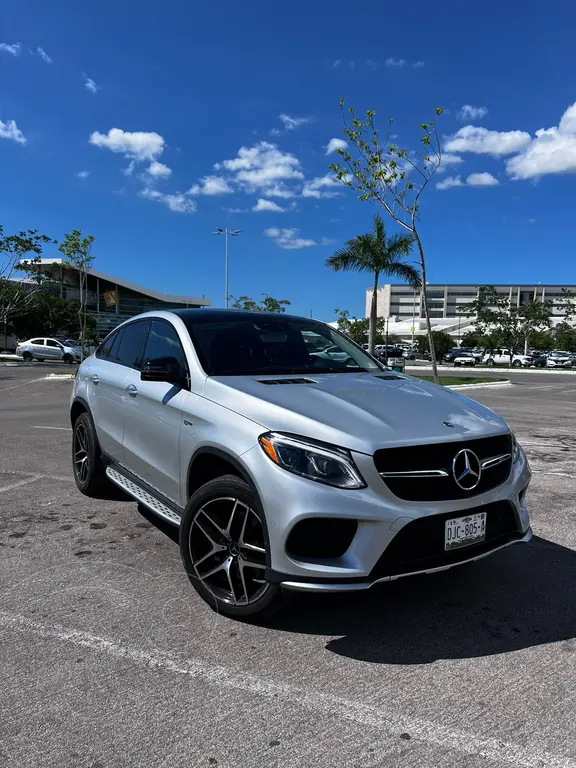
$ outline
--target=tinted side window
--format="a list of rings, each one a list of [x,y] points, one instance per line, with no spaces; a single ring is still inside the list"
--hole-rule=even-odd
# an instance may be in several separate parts
[[[114,351],[115,362],[130,368],[140,370],[142,366],[142,356],[149,325],[149,321],[139,321],[124,327],[122,336],[117,347]]]
[[[183,377],[187,374],[187,368],[185,356],[178,334],[173,326],[167,322],[159,320],[152,320],[144,354],[143,357],[144,363],[149,360],[156,360],[160,358],[174,358],[180,366]]]
[[[118,336],[118,332],[112,334],[100,345],[96,351],[96,357],[106,359],[110,358],[110,352]]]
[[[44,339],[40,338],[36,338],[29,341],[30,344],[40,345],[44,345],[45,341]]]

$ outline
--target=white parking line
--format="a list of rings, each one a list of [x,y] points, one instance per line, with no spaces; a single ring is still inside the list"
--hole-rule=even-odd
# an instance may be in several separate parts
[[[20,487],[36,481],[42,479],[43,475],[34,475],[36,476],[29,477],[25,479],[11,484],[0,488],[0,493]]]
[[[49,426],[34,425],[29,428],[41,429],[56,430],[68,431],[72,431],[72,428],[65,427]]]
[[[516,768],[576,768],[576,760],[545,752],[532,745],[526,747],[449,728],[436,723],[404,715],[334,695],[306,689],[287,683],[272,681],[234,671],[225,667],[213,665],[201,660],[181,658],[168,652],[155,649],[146,650],[121,644],[112,640],[58,625],[43,624],[16,614],[0,612],[0,628],[83,647],[150,670],[159,670],[200,680],[209,684],[267,698],[283,699],[313,712],[331,717],[337,717],[374,728],[379,728],[393,734],[409,731],[413,737],[443,748],[507,764]]]

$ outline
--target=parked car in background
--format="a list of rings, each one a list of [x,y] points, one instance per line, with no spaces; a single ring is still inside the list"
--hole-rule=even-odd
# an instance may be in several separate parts
[[[530,350],[529,354],[532,359],[532,364],[534,367],[541,368],[546,367],[548,358],[548,353],[543,352],[536,350]]]
[[[453,363],[455,359],[459,356],[464,353],[471,353],[473,350],[466,348],[454,348],[444,356],[444,362]]]
[[[472,367],[476,365],[476,359],[474,355],[470,352],[462,352],[453,358],[452,362],[455,367],[464,366],[468,366]]]
[[[517,367],[528,367],[532,365],[532,358],[528,355],[513,353],[507,349],[497,349],[487,352],[484,356],[482,362],[489,366],[499,365]]]
[[[308,318],[246,311],[185,309],[144,314],[122,323],[80,366],[71,397],[72,463],[75,482],[82,493],[100,498],[111,482],[176,529],[184,567],[194,589],[217,613],[243,620],[261,620],[283,606],[286,592],[348,592],[416,573],[431,573],[481,558],[532,536],[525,498],[531,475],[526,457],[505,420],[480,403],[427,382],[391,372],[333,328]],[[309,352],[303,334],[316,334],[329,348],[337,347],[350,364]],[[506,555],[502,552],[492,568],[506,568]]]
[[[82,348],[73,342],[73,346],[69,342],[72,340],[62,340],[51,337],[36,337],[26,341],[18,342],[16,349],[16,354],[24,360],[29,361],[36,360],[40,362],[47,360],[53,361],[56,360],[71,364],[75,362],[81,362],[82,358]]]
[[[568,352],[560,350],[553,350],[548,356],[546,366],[553,368],[557,367],[570,368],[574,365],[574,355]]]
[[[376,357],[390,367],[397,366],[404,366],[404,359],[403,350],[398,347],[387,347],[382,345],[375,351]]]

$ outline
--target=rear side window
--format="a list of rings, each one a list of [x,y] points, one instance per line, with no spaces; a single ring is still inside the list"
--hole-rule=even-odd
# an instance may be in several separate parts
[[[96,351],[96,358],[109,359],[110,357],[110,353],[115,341],[116,341],[118,336],[118,332],[112,334],[100,345]]]
[[[142,367],[142,358],[150,321],[145,321],[138,321],[123,327],[123,333],[118,345],[114,346],[114,362],[140,371]]]
[[[27,343],[39,345],[43,345],[45,344],[45,340],[42,338],[38,338],[36,339],[32,339]]]
[[[187,375],[187,371],[186,358],[177,331],[172,325],[165,321],[157,320],[152,320],[143,358],[144,362],[169,358],[174,358],[180,367],[183,378]]]

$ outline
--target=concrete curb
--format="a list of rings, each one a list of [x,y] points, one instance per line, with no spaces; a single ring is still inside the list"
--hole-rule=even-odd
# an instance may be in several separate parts
[[[73,380],[75,377],[75,375],[66,373],[62,374],[50,373],[45,376],[42,380]]]
[[[441,376],[445,371],[450,373],[457,372],[489,372],[493,374],[502,373],[526,374],[563,375],[572,375],[576,376],[576,370],[572,369],[556,368],[501,368],[497,366],[491,367],[478,366],[472,367],[439,366],[438,371]],[[428,372],[432,370],[431,366],[406,366],[406,369],[410,368],[411,372],[415,370]]]
[[[446,385],[445,387],[446,389],[457,390],[478,389],[487,388],[501,388],[510,386],[514,386],[510,380],[501,380],[494,382],[486,382],[469,384],[455,385]]]

